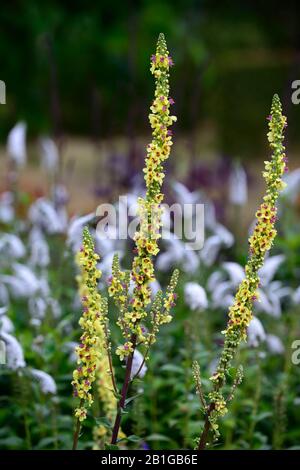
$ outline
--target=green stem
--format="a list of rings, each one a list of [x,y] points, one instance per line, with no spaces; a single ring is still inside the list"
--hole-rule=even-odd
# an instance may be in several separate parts
[[[73,437],[73,443],[72,450],[76,450],[77,448],[79,437],[81,427],[81,423],[78,417],[76,421],[75,429]],[[80,401],[79,407],[80,409],[83,405],[84,401],[82,398]]]
[[[81,424],[79,418],[77,418],[75,430],[73,438],[73,443],[72,450],[76,450],[77,448],[79,437],[80,430],[81,428]]]
[[[251,419],[248,437],[249,446],[250,450],[252,446],[254,432],[255,430],[256,422],[256,418],[258,410],[259,402],[261,395],[261,390],[262,374],[261,367],[260,367],[258,354],[256,355],[257,359],[258,367],[257,378],[256,382],[254,400],[253,407],[251,415]]]

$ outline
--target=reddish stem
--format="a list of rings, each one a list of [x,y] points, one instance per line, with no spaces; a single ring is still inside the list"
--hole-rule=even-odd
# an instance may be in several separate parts
[[[206,415],[205,421],[204,428],[200,437],[198,448],[198,450],[205,450],[209,432],[210,428],[210,424],[209,417],[214,408],[214,403],[212,403],[209,407],[209,408]]]
[[[111,444],[116,444],[120,427],[122,414],[122,410],[125,408],[125,404],[129,386],[130,382],[131,373],[132,369],[133,357],[137,339],[135,334],[131,336],[131,341],[133,349],[132,353],[129,356],[126,365],[125,376],[124,381],[121,392],[121,397],[118,404],[118,409],[113,429],[112,435]]]

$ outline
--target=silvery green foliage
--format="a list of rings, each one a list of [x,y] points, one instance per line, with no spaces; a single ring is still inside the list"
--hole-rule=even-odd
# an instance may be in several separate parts
[[[35,369],[30,369],[30,374],[31,374],[33,378],[37,380],[40,386],[42,393],[47,394],[55,395],[57,392],[57,387],[55,382],[53,378],[47,373],[41,370]]]
[[[12,267],[13,269],[13,278],[23,285],[23,288],[27,297],[31,296],[36,294],[40,286],[40,281],[37,276],[29,267],[24,264],[14,263]]]
[[[285,352],[285,348],[282,341],[281,340],[278,336],[271,334],[267,334],[266,337],[266,344],[270,353],[273,354],[282,354]]]
[[[8,316],[7,315],[7,310],[8,310],[6,306],[2,307],[0,307],[0,332],[3,332],[11,334],[14,330],[14,326],[12,322]]]
[[[263,342],[266,340],[266,334],[263,326],[261,322],[257,317],[253,317],[248,327],[247,332],[247,342],[249,346],[253,347],[257,347]]]
[[[281,281],[273,280],[285,258],[283,255],[275,255],[267,258],[264,268],[260,270],[261,274],[261,284],[258,290],[259,297],[254,303],[255,311],[262,312],[278,318],[282,312],[282,300],[288,297],[291,298],[292,294],[292,289],[284,285]],[[225,262],[220,264],[220,269],[215,271],[209,276],[206,287],[212,298],[212,307],[217,308],[226,309],[232,304],[235,288],[244,277],[244,270],[238,263],[230,262]]]
[[[14,197],[12,192],[8,191],[6,191],[0,195],[0,221],[7,224],[11,223],[14,219],[15,215],[14,202]]]
[[[21,345],[15,337],[8,333],[0,330],[0,339],[5,342],[6,348],[6,366],[10,369],[15,370],[26,367],[23,350]]]
[[[184,289],[184,295],[186,304],[190,307],[191,310],[198,310],[202,311],[208,308],[208,302],[206,293],[203,287],[200,285],[194,282],[189,282],[185,284]]]
[[[260,282],[262,286],[268,285],[271,282],[279,268],[284,261],[285,260],[285,256],[281,254],[280,255],[270,256],[265,260],[265,263],[263,267],[259,269]]]
[[[33,227],[29,235],[29,241],[30,257],[29,262],[32,266],[37,267],[43,268],[47,267],[50,261],[49,248],[48,244],[44,235],[42,231],[39,227]]]
[[[296,202],[299,195],[300,189],[300,168],[297,168],[297,169],[288,173],[288,174],[284,176],[284,180],[287,185],[283,191],[282,196],[288,200],[293,204]]]
[[[230,176],[229,187],[229,201],[233,204],[237,206],[243,206],[247,203],[248,197],[248,193],[247,176],[245,170],[241,164],[237,162],[234,166]]]
[[[47,310],[47,301],[42,297],[33,297],[29,299],[28,306],[29,311],[32,318],[35,318],[41,320],[45,317]]]
[[[245,273],[243,267],[237,263],[233,262],[223,262],[221,265],[222,268],[229,276],[231,284],[233,287],[237,287],[244,278],[245,277]]]
[[[77,356],[75,352],[75,349],[78,347],[79,343],[74,341],[68,341],[64,343],[63,347],[63,351],[67,353],[70,362],[75,364],[77,360]]]
[[[180,266],[182,270],[186,272],[190,272],[194,273],[198,268],[200,264],[199,254],[191,250],[187,250],[187,246],[185,242],[181,240],[174,234],[170,233],[166,234],[164,232],[164,238],[163,243],[164,249],[162,253],[158,255],[156,265],[158,270],[163,272],[167,272],[171,270],[173,266]]]
[[[294,292],[292,298],[292,300],[295,305],[299,305],[300,303],[300,285]]]
[[[27,156],[26,147],[26,131],[27,127],[25,122],[18,122],[13,128],[10,132],[7,139],[7,151],[9,159],[18,167],[23,167],[26,163]]]
[[[1,275],[0,278],[0,305],[7,305],[9,302],[9,294],[8,290],[6,286],[1,279]]]
[[[39,198],[32,204],[29,210],[28,216],[29,220],[34,226],[38,227],[46,233],[51,234],[59,233],[63,233],[65,229],[64,222],[57,211],[55,207],[53,202],[46,198]]]
[[[12,233],[5,233],[0,235],[0,246],[1,264],[9,262],[10,263],[13,259],[17,259],[21,258],[25,256],[26,250],[24,244],[20,238],[16,235]]]
[[[133,360],[131,374],[131,378],[135,377],[138,372],[138,378],[143,378],[145,375],[147,371],[147,366],[144,364],[142,365],[144,358],[144,356],[136,349],[135,349],[133,357]]]
[[[187,204],[194,204],[198,202],[200,202],[201,197],[201,193],[198,191],[192,192],[183,184],[177,181],[176,181],[172,183],[172,188],[175,195],[176,202],[177,202],[182,205]]]
[[[187,249],[187,245],[183,240],[179,240],[174,233],[164,233],[163,250],[159,255],[157,261],[157,269],[167,272],[176,266],[180,266],[183,271],[192,273],[196,272],[202,263],[205,267],[210,267],[216,261],[219,254],[222,249],[230,248],[234,243],[234,238],[230,231],[224,226],[217,222],[215,211],[213,204],[208,197],[199,191],[192,192],[182,183],[175,181],[172,185],[173,193],[175,197],[175,202],[183,207],[186,204],[204,204],[205,236],[204,245],[202,249],[193,251]],[[189,217],[188,211],[183,211],[183,217]],[[196,212],[192,212],[193,218]],[[163,231],[166,232],[166,227]],[[185,220],[185,222],[191,223]]]
[[[72,249],[75,253],[79,251],[82,243],[82,236],[83,228],[90,222],[94,219],[95,215],[94,213],[90,213],[86,215],[81,217],[75,217],[69,221],[69,225],[67,231],[67,243]]]
[[[233,246],[234,242],[234,237],[228,229],[221,224],[217,223],[211,230],[212,234],[208,236],[205,240],[204,245],[200,253],[200,257],[204,265],[208,267],[212,266],[215,263],[220,252],[223,248],[227,249]]]
[[[58,149],[53,139],[52,139],[48,137],[41,137],[40,140],[41,158],[41,162],[42,168],[48,172],[52,173],[56,172],[58,168],[59,158],[59,154]]]

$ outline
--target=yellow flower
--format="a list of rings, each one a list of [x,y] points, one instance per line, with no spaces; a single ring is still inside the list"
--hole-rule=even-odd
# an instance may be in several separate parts
[[[225,334],[229,334],[233,329],[238,328],[241,334],[241,338],[246,339],[246,329],[252,318],[252,307],[253,299],[256,299],[256,294],[259,283],[258,270],[263,264],[265,255],[271,248],[276,235],[275,225],[277,217],[277,209],[275,205],[282,187],[282,177],[285,170],[285,165],[286,157],[284,151],[285,149],[282,143],[283,139],[283,131],[286,125],[286,118],[282,116],[280,100],[276,94],[273,99],[271,113],[269,120],[269,126],[270,130],[268,137],[273,153],[271,162],[265,162],[265,172],[263,173],[267,187],[263,202],[256,213],[257,222],[253,232],[249,239],[249,246],[250,256],[245,268],[246,278],[242,282],[239,288],[233,305],[229,311],[229,320],[227,329]]]
[[[123,345],[119,346],[116,351],[116,353],[120,358],[120,360],[124,360],[124,358],[129,356],[133,351],[133,346],[132,342],[128,341]]]
[[[83,245],[76,259],[81,269],[81,274],[78,278],[80,289],[79,287],[83,308],[83,313],[79,321],[79,323],[83,331],[82,335],[80,339],[81,343],[75,350],[78,366],[73,373],[73,379],[72,383],[74,391],[74,396],[81,400],[81,406],[75,410],[75,416],[82,422],[86,417],[86,409],[92,404],[93,400],[90,390],[95,379],[95,373],[100,355],[103,348],[102,344],[103,340],[102,328],[102,324],[106,322],[106,309],[105,304],[97,289],[98,281],[101,273],[97,268],[97,264],[99,257],[94,251],[94,243],[87,229],[84,229],[83,238]]]
[[[75,417],[79,419],[79,421],[83,422],[86,418],[87,413],[85,408],[77,408],[75,411]]]
[[[118,346],[116,353],[122,360],[132,354],[137,341],[148,346],[154,342],[160,325],[170,322],[172,318],[170,311],[174,303],[174,291],[178,276],[173,277],[172,288],[168,290],[166,297],[158,310],[158,303],[153,303],[152,308],[147,308],[151,302],[151,292],[150,283],[155,281],[153,258],[159,253],[158,241],[160,237],[162,210],[161,206],[164,196],[161,189],[165,177],[164,162],[169,156],[172,143],[172,133],[169,127],[176,121],[176,117],[171,114],[171,107],[175,102],[169,95],[169,69],[174,64],[168,52],[165,37],[161,34],[158,40],[156,53],[151,57],[151,65],[150,69],[155,78],[155,96],[150,108],[149,120],[152,131],[152,141],[147,145],[146,152],[145,167],[143,171],[146,185],[146,197],[138,199],[138,212],[140,224],[134,238],[135,243],[134,256],[131,272],[131,280],[134,284],[132,298],[128,300],[128,295],[124,295],[120,286],[116,281],[121,279],[122,275],[120,270],[115,270],[117,274],[113,274],[109,292],[114,299],[118,298],[123,304],[120,309],[121,314],[118,321],[125,341],[124,345]],[[148,319],[152,324],[152,329],[148,332],[141,324]],[[153,315],[153,307],[155,311]]]
[[[247,329],[252,318],[252,309],[253,301],[257,299],[257,290],[259,286],[259,270],[263,265],[266,254],[272,245],[276,234],[275,224],[277,216],[276,201],[283,186],[282,181],[283,173],[286,169],[286,163],[285,148],[282,143],[284,138],[284,129],[286,125],[286,119],[283,115],[279,97],[275,95],[272,102],[271,113],[269,119],[269,129],[268,138],[273,154],[270,162],[265,162],[265,170],[263,174],[266,184],[266,194],[256,214],[257,223],[249,240],[249,257],[245,269],[245,278],[241,283],[236,294],[233,305],[229,309],[227,328],[223,333],[225,337],[224,345],[216,371],[210,379],[213,383],[213,391],[209,394],[210,402],[206,418],[218,438],[218,432],[217,418],[227,413],[226,403],[221,392],[225,384],[231,363],[241,342],[246,340]],[[240,383],[242,374],[238,374],[233,385],[233,389]]]

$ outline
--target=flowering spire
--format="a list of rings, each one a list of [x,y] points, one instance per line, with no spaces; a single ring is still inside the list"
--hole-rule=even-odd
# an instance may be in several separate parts
[[[142,323],[147,317],[146,307],[151,303],[151,289],[149,284],[155,280],[153,257],[159,253],[158,242],[160,237],[161,221],[161,206],[164,196],[161,189],[164,178],[164,163],[169,157],[172,144],[172,133],[169,128],[177,118],[171,114],[170,109],[174,101],[169,95],[169,70],[173,63],[168,51],[164,35],[160,34],[158,39],[156,53],[151,56],[151,64],[150,69],[155,78],[155,97],[150,109],[149,119],[152,130],[152,141],[147,147],[147,152],[144,173],[146,188],[146,197],[138,199],[140,223],[139,229],[136,233],[134,238],[136,246],[134,250],[135,256],[133,262],[131,276],[135,286],[132,298],[127,305],[127,295],[128,289],[124,274],[119,271],[119,275],[112,277],[113,296],[123,300],[123,310],[127,309],[119,323],[126,341],[123,345],[118,347],[117,352],[121,360],[133,353],[136,342],[147,343],[147,336],[144,331]],[[177,283],[178,273],[174,275],[172,291],[169,296],[165,312],[170,310],[170,306],[174,304],[175,296],[173,292]],[[164,323],[168,322],[172,317],[168,314],[164,314]]]
[[[230,400],[222,395],[222,389],[225,384],[231,362],[241,341],[247,341],[247,329],[252,318],[253,301],[258,297],[257,291],[260,281],[258,271],[263,265],[266,254],[271,248],[276,235],[275,223],[277,218],[277,212],[276,203],[280,192],[285,186],[282,177],[287,168],[287,160],[283,143],[284,137],[284,130],[287,125],[286,117],[282,115],[282,108],[278,95],[274,95],[271,108],[271,113],[268,119],[269,132],[267,136],[272,152],[271,161],[266,161],[263,176],[266,182],[266,194],[256,214],[257,221],[253,232],[249,239],[249,257],[245,269],[245,277],[238,288],[233,305],[229,309],[229,317],[226,330],[222,333],[226,336],[224,345],[217,369],[211,379],[213,386],[213,391],[209,394],[210,404],[206,408],[206,420],[204,429],[199,442],[199,450],[205,447],[209,429],[214,431],[216,437],[219,437],[217,419],[227,413],[226,403]],[[237,373],[236,384],[241,380],[241,374]]]
[[[115,420],[112,431],[111,444],[115,445],[120,434],[120,425],[130,381],[140,374],[148,357],[149,348],[155,341],[160,326],[171,321],[171,309],[175,304],[176,295],[175,290],[178,278],[178,270],[174,271],[165,295],[160,291],[151,305],[151,292],[150,283],[155,280],[153,258],[158,252],[158,241],[160,237],[161,219],[161,204],[163,200],[161,189],[164,177],[164,161],[168,158],[172,144],[172,134],[169,128],[176,118],[170,114],[170,107],[175,101],[169,97],[169,68],[174,64],[168,52],[164,36],[161,34],[158,40],[156,53],[151,59],[151,71],[155,78],[156,88],[149,118],[152,129],[152,142],[148,145],[145,168],[146,196],[139,199],[140,226],[135,235],[135,253],[131,272],[122,272],[117,254],[114,257],[108,291],[119,311],[119,317],[117,323],[121,330],[124,341],[115,351],[121,360],[126,360],[126,365],[123,384],[119,393],[114,377],[111,353],[110,336],[107,318],[107,301],[101,297],[97,290],[97,284],[101,273],[96,268],[99,257],[94,251],[94,245],[88,230],[84,230],[83,247],[79,256],[79,262],[82,269],[81,279],[83,294],[82,298],[84,310],[80,323],[84,331],[81,338],[82,342],[77,350],[79,366],[74,372],[74,394],[80,398],[80,404],[74,413],[78,419],[74,437],[74,448],[76,448],[80,429],[80,422],[85,419],[87,407],[93,402],[90,391],[91,385],[95,378],[95,372],[98,363],[100,376],[100,396],[106,403],[103,409],[112,417],[112,406],[116,404]],[[137,372],[132,375],[132,367],[137,344],[144,345],[144,354]],[[110,373],[114,394],[107,394],[106,379],[102,374],[105,367]],[[103,430],[101,426],[95,433],[95,438],[100,439],[103,435]],[[99,355],[104,348],[107,355],[99,361]],[[133,295],[130,294],[130,280],[134,283]],[[149,331],[144,323],[148,322]],[[117,404],[114,397],[118,397]]]
[[[165,296],[160,292],[155,298],[151,308],[151,290],[150,283],[155,281],[153,258],[159,253],[158,242],[160,235],[162,210],[161,206],[164,196],[162,192],[162,186],[165,175],[164,170],[164,163],[169,156],[172,144],[172,133],[169,128],[177,118],[171,114],[170,109],[175,102],[169,95],[169,70],[173,63],[168,51],[164,35],[160,34],[158,39],[156,53],[152,55],[150,69],[155,78],[155,93],[154,100],[150,108],[149,120],[152,130],[152,141],[147,147],[147,152],[144,171],[144,177],[146,185],[146,197],[138,199],[138,212],[140,220],[139,228],[134,237],[135,243],[134,256],[130,278],[120,270],[117,260],[114,261],[110,293],[119,309],[120,315],[118,323],[120,327],[125,341],[117,349],[116,353],[122,360],[126,360],[125,376],[112,435],[111,444],[116,444],[123,410],[125,406],[130,381],[138,376],[148,358],[149,347],[155,342],[160,325],[170,322],[172,318],[170,311],[175,304],[176,295],[174,291],[178,280],[178,270],[174,272]],[[137,343],[145,347],[144,355],[137,373],[132,377],[132,364]],[[129,300],[128,285],[131,278],[134,284],[133,295]],[[144,325],[147,321],[150,330]]]
[[[93,402],[91,391],[92,384],[95,380],[96,376],[96,371],[101,352],[103,353],[104,331],[107,321],[107,303],[106,299],[102,298],[97,289],[98,283],[101,273],[97,268],[99,257],[94,250],[94,242],[87,228],[83,230],[83,242],[82,247],[77,257],[77,261],[81,269],[81,273],[78,278],[80,289],[79,287],[83,309],[83,313],[79,321],[79,323],[83,331],[79,345],[76,349],[78,367],[74,370],[72,383],[74,391],[74,396],[79,398],[80,402],[78,407],[75,410],[75,416],[77,419],[78,434],[80,427],[80,423],[86,419],[87,409]],[[74,442],[76,448],[77,442]]]
[[[271,160],[265,162],[265,169],[263,176],[266,182],[266,194],[263,199],[263,202],[256,213],[257,222],[253,232],[249,239],[249,259],[246,265],[245,270],[246,276],[240,285],[234,303],[229,312],[229,321],[225,334],[238,329],[241,333],[241,338],[246,340],[246,330],[252,318],[252,305],[257,296],[256,292],[259,284],[258,270],[263,264],[266,253],[270,250],[276,235],[275,223],[277,218],[277,209],[275,205],[279,195],[280,190],[284,189],[285,183],[281,180],[286,167],[286,161],[285,148],[282,143],[284,138],[283,131],[286,126],[286,117],[282,115],[282,110],[280,101],[278,95],[275,95],[272,102],[271,113],[269,120],[269,129],[268,138],[273,154]]]

